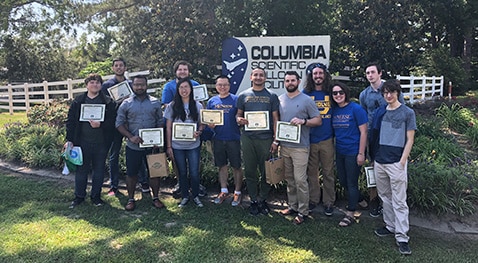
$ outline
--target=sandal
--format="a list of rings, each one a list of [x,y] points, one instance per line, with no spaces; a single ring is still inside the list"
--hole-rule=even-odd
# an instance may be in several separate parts
[[[279,213],[282,215],[290,215],[295,214],[298,212],[290,208],[286,208],[288,209],[281,210]]]
[[[356,220],[351,216],[347,215],[339,222],[339,226],[342,227],[346,227],[351,225]]]
[[[299,225],[303,223],[305,220],[305,219],[304,215],[303,215],[299,213],[294,219],[293,222],[295,225]]]

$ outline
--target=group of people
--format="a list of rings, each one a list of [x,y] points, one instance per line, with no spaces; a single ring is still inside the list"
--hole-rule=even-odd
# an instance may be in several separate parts
[[[153,197],[153,206],[157,208],[165,207],[159,199],[159,178],[149,178],[149,185],[145,163],[146,155],[152,152],[154,148],[140,148],[139,129],[165,127],[165,152],[173,162],[178,177],[181,196],[179,207],[185,207],[191,199],[199,207],[203,207],[200,197],[200,136],[206,128],[213,131],[212,141],[215,164],[218,168],[220,192],[214,200],[217,205],[231,199],[231,206],[240,206],[243,196],[241,191],[244,177],[250,200],[249,212],[252,216],[271,212],[267,202],[271,186],[266,182],[265,161],[279,151],[284,161],[285,178],[287,185],[288,207],[279,213],[283,215],[294,215],[294,224],[303,224],[310,212],[322,202],[325,216],[333,216],[336,195],[334,166],[339,182],[346,191],[347,203],[345,217],[338,223],[342,228],[355,223],[355,213],[359,205],[370,206],[371,216],[379,216],[383,209],[384,227],[374,231],[379,236],[395,235],[401,254],[410,254],[408,231],[408,207],[406,201],[407,177],[407,159],[412,148],[416,128],[414,112],[404,104],[400,84],[395,80],[381,81],[381,67],[376,62],[366,66],[366,75],[370,85],[359,96],[360,105],[351,101],[350,88],[340,82],[332,82],[326,65],[319,63],[311,64],[306,70],[307,79],[303,90],[299,91],[300,75],[295,71],[285,72],[284,83],[287,92],[279,96],[265,88],[267,74],[263,68],[253,68],[250,78],[252,86],[237,95],[230,93],[229,77],[222,75],[216,78],[215,88],[218,94],[210,99],[205,105],[194,100],[193,86],[199,84],[189,78],[189,62],[175,64],[177,78],[167,84],[163,90],[162,102],[146,93],[148,79],[144,76],[134,76],[131,81],[133,93],[123,101],[115,102],[101,90],[102,77],[94,73],[85,79],[87,92],[76,98],[70,108],[67,124],[67,144],[83,147],[84,164],[78,168],[75,179],[75,198],[69,207],[73,208],[83,202],[86,196],[87,172],[92,171],[91,199],[95,206],[103,205],[100,195],[106,156],[110,150],[111,195],[116,194],[118,187],[117,157],[123,137],[127,137],[126,158],[128,201],[125,207],[128,212],[135,209],[134,193],[139,177],[143,186],[151,186]],[[358,183],[361,167],[368,157],[374,167],[377,189],[369,192],[371,202],[367,203],[360,194]],[[84,104],[106,104],[104,121],[79,121],[80,107]],[[202,108],[223,111],[223,125],[205,124],[200,121],[200,112]],[[173,129],[175,123],[194,124],[193,140],[174,140]],[[298,140],[292,141],[276,138],[279,121],[298,128]],[[266,128],[257,129],[251,128],[249,116],[257,112],[267,114]],[[120,59],[112,63],[117,80],[109,81],[111,86],[124,80],[125,61]],[[228,165],[232,168],[234,183],[233,195],[228,192]],[[123,70],[115,70],[116,64],[123,64]]]

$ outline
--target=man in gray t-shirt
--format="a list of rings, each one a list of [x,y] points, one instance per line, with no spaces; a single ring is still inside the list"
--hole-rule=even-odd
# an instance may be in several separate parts
[[[309,190],[306,171],[308,162],[310,141],[309,139],[310,131],[310,127],[318,126],[322,124],[322,119],[319,111],[313,100],[308,96],[298,90],[300,82],[299,75],[296,71],[287,71],[284,80],[284,82],[287,92],[279,97],[280,105],[280,121],[289,123],[277,123],[278,136],[276,138],[281,144],[281,155],[284,160],[285,178],[287,182],[287,190],[289,207],[280,212],[284,215],[289,215],[294,213],[298,213],[293,222],[295,224],[302,224],[309,213]],[[297,126],[297,132],[300,127],[300,133],[286,133],[286,129],[291,127],[289,124]],[[286,128],[282,130],[281,126]]]

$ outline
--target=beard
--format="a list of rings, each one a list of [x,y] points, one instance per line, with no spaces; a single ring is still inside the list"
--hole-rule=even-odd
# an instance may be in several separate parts
[[[298,88],[298,86],[289,86],[287,87],[286,88],[287,92],[291,93],[296,91]]]

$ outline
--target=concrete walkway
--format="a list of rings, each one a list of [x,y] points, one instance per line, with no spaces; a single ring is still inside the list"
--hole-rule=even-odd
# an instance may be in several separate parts
[[[421,217],[412,212],[410,214],[410,225],[445,233],[455,234],[478,235],[478,220],[471,220],[468,218],[460,218],[456,216],[455,219],[446,220],[447,217],[429,216],[426,218]],[[61,171],[57,171],[44,169],[33,169],[16,165],[0,160],[0,167],[10,171],[22,174],[45,177],[64,180],[74,181],[74,174],[66,175],[61,175]],[[368,211],[363,211],[362,217],[368,217]],[[279,206],[284,205],[280,202],[275,201],[275,205]],[[120,188],[125,188],[124,182],[120,182]],[[478,218],[478,216],[473,215],[474,218]],[[109,187],[105,183],[104,187]]]

